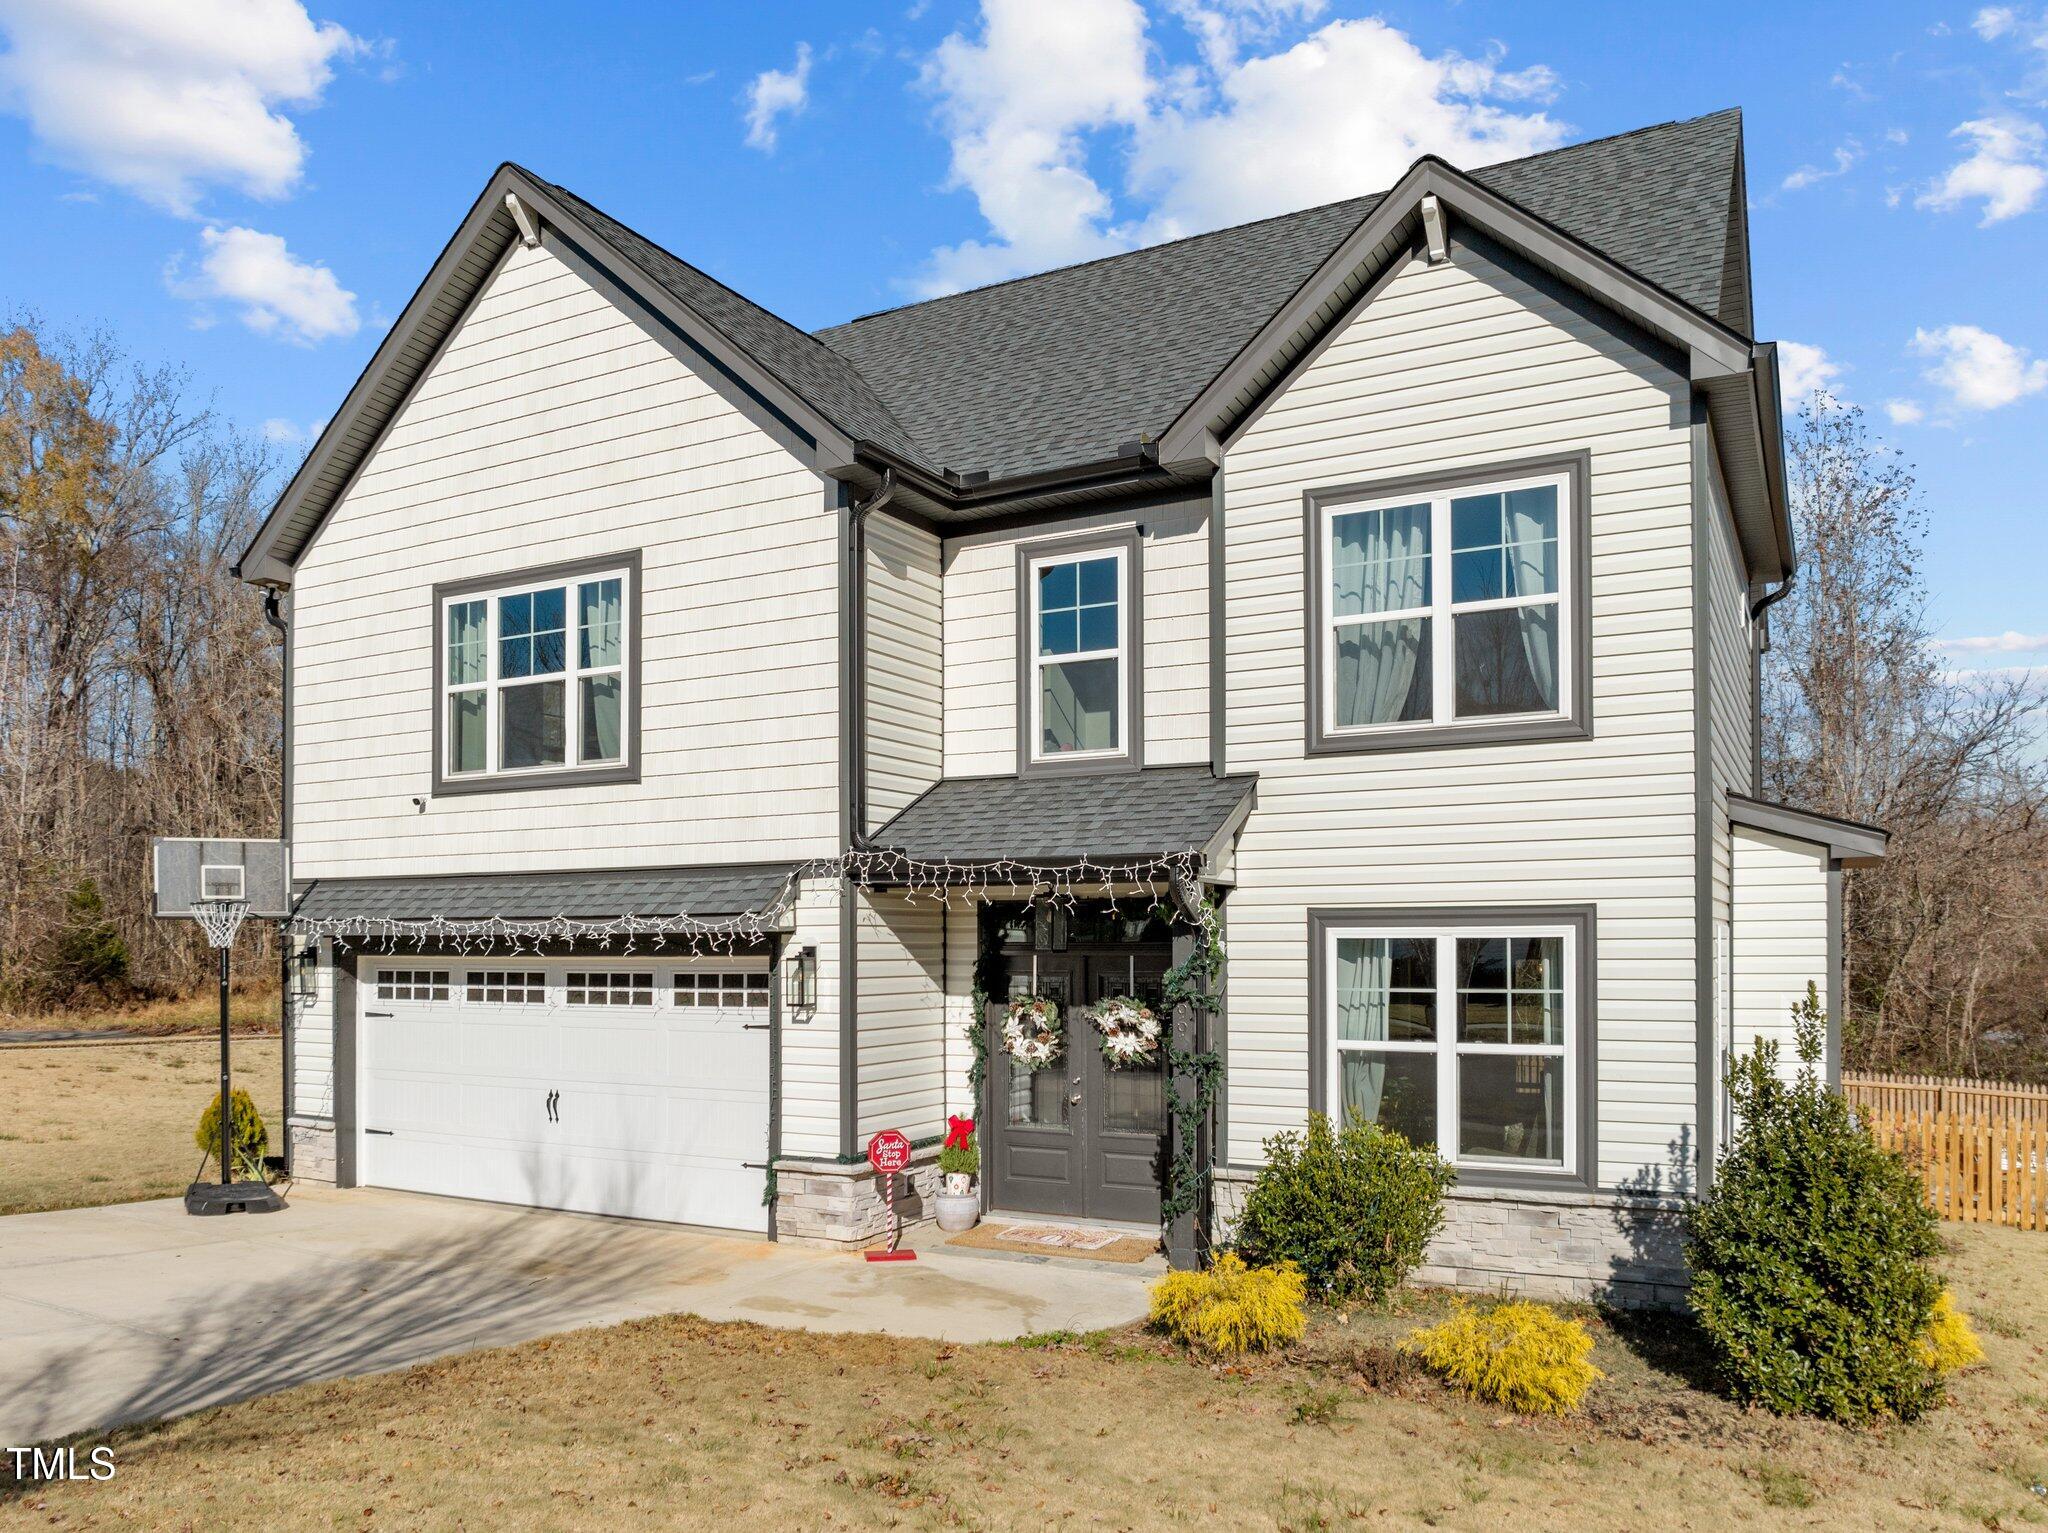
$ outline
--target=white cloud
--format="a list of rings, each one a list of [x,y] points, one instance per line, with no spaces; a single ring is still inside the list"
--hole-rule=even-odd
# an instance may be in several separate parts
[[[747,89],[747,145],[765,152],[773,152],[778,142],[778,120],[783,116],[801,114],[808,102],[808,80],[812,64],[812,51],[808,42],[799,42],[793,67],[789,70],[767,70],[756,76]]]
[[[2029,635],[2013,629],[1997,635],[1965,637],[1935,641],[1934,648],[1951,653],[2025,653],[2048,650],[2048,633]]]
[[[264,421],[261,428],[261,434],[266,441],[286,446],[310,444],[317,439],[327,424],[327,417],[308,422],[303,425],[285,418],[269,418]]]
[[[1959,324],[1916,330],[1908,349],[1914,354],[1933,360],[1922,376],[1948,393],[1951,403],[1959,409],[1983,411],[1999,408],[2048,388],[2048,360],[2031,359],[2027,350],[1977,326]]]
[[[1884,408],[1889,421],[1895,425],[1908,425],[1924,422],[1926,413],[1922,405],[1910,399],[1896,398],[1884,401]]]
[[[929,293],[956,289],[1252,218],[1383,189],[1424,152],[1470,167],[1554,147],[1566,130],[1537,107],[1557,92],[1557,78],[1545,67],[1508,70],[1498,49],[1479,59],[1423,53],[1405,34],[1375,19],[1336,20],[1284,43],[1320,15],[1323,0],[1166,0],[1193,40],[1199,62],[1167,67],[1148,34],[1149,16],[1135,0],[983,0],[981,36],[949,35],[930,58],[921,76],[952,147],[952,184],[975,194],[989,235],[936,251],[918,286]],[[1116,164],[1120,186],[1097,167]],[[1119,192],[1134,205],[1119,216]]]
[[[196,300],[218,300],[238,307],[243,323],[258,333],[306,345],[353,334],[361,327],[353,292],[343,289],[328,267],[295,259],[281,237],[238,226],[205,228],[201,233],[202,252],[196,277],[186,281],[175,264],[170,274],[173,293]]]
[[[0,58],[0,104],[27,119],[41,147],[54,159],[182,216],[193,216],[203,188],[217,184],[268,199],[287,195],[301,179],[306,151],[293,122],[280,108],[316,105],[331,78],[334,61],[364,52],[366,46],[334,22],[315,23],[297,0],[0,0],[0,24],[11,46]]]
[[[1831,390],[1833,382],[1843,371],[1842,365],[1830,358],[1822,347],[1785,339],[1778,343],[1778,352],[1781,392],[1787,400],[1797,403],[1813,393]]]
[[[1839,177],[1847,173],[1861,157],[1863,152],[1861,144],[1852,139],[1832,151],[1832,168],[1825,169],[1812,164],[1804,164],[1785,177],[1781,185],[1781,191],[1796,191],[1805,189],[1822,181]]]
[[[2031,210],[2048,186],[2048,169],[2042,165],[2048,135],[2040,125],[2021,117],[2009,116],[1972,120],[1959,125],[1950,135],[1971,141],[1974,150],[1924,190],[1915,202],[1920,207],[1949,212],[1974,199],[1984,204],[1980,224],[1988,226]]]

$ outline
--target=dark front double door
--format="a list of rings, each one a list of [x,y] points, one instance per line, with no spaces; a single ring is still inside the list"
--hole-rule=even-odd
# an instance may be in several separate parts
[[[1058,1002],[1064,1024],[1064,1055],[1049,1067],[1032,1072],[1014,1064],[1002,1046],[1001,1025],[1007,1003],[992,1005],[989,1018],[991,1109],[991,1203],[995,1209],[1139,1223],[1156,1222],[1160,1211],[1160,1177],[1166,1125],[1161,1064],[1110,1066],[1088,1011],[1098,1001],[1132,993],[1164,1017],[1162,982],[1170,963],[1170,946],[1160,943],[1018,955],[1008,981],[1012,997],[1036,994]]]

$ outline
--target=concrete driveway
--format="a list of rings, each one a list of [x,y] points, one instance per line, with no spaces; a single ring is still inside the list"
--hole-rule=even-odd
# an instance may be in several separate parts
[[[802,1249],[673,1226],[611,1220],[369,1190],[304,1189],[277,1215],[188,1218],[176,1200],[0,1218],[0,1446],[32,1444],[72,1432],[171,1415],[321,1379],[393,1369],[451,1353],[667,1312],[826,1331],[868,1331],[964,1342],[1118,1325],[1142,1316],[1150,1269],[990,1259],[927,1247],[917,1262],[871,1264],[852,1254]]]

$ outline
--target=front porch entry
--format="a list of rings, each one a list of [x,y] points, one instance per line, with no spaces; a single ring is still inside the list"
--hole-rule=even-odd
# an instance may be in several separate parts
[[[1097,1002],[1133,995],[1165,1019],[1164,978],[1172,962],[1171,931],[1146,902],[1126,900],[1114,908],[1106,901],[1085,901],[1072,908],[993,906],[983,910],[982,952],[1001,972],[986,1014],[989,1104],[984,1131],[984,1164],[991,1210],[1143,1225],[1159,1222],[1167,1128],[1162,1061],[1114,1067],[1105,1058],[1088,1012]],[[1037,1072],[1018,1066],[1002,1047],[1001,1029],[1009,1001],[1033,995],[1057,1003],[1064,1024],[1062,1057]]]

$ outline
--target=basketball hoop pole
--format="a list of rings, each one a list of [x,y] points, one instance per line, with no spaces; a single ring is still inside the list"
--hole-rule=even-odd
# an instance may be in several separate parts
[[[231,948],[247,906],[240,900],[200,901],[193,910],[218,956],[218,983],[220,1046],[217,1153],[220,1181],[216,1184],[193,1183],[184,1195],[187,1214],[203,1215],[277,1211],[285,1204],[260,1173],[254,1181],[237,1181],[232,1160],[233,1147],[230,1006]]]

